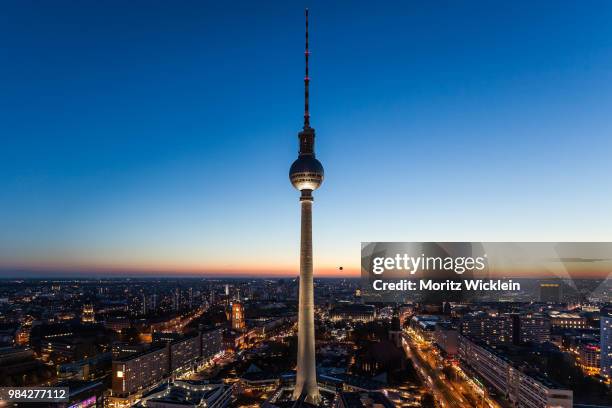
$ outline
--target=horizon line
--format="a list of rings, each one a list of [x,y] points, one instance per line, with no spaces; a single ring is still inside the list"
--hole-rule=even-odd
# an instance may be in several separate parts
[[[117,268],[40,268],[0,267],[0,279],[57,278],[95,278],[99,277],[118,278],[153,278],[157,277],[170,278],[294,278],[299,277],[299,271],[273,270],[222,270],[168,270]],[[359,271],[347,270],[340,271],[323,268],[315,273],[315,277],[326,278],[360,278]]]

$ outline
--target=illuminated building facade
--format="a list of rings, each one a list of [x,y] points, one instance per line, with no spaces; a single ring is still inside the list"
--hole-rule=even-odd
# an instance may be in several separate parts
[[[550,340],[551,328],[551,321],[549,317],[545,315],[537,313],[531,313],[519,316],[520,332],[520,343],[542,343]]]
[[[233,330],[241,332],[245,330],[245,324],[244,309],[243,305],[239,302],[233,302],[231,310],[231,324]]]
[[[163,346],[155,349],[132,355],[112,362],[112,390],[113,396],[126,397],[139,391],[162,380],[168,373],[170,354],[169,347]]]
[[[467,364],[485,383],[501,395],[505,395],[512,406],[526,408],[573,408],[573,391],[566,389],[562,389],[541,377],[536,377],[523,372],[517,368],[505,357],[486,345],[478,344],[467,337],[459,335],[459,355],[463,364]]]
[[[600,374],[601,356],[601,350],[599,344],[588,343],[584,343],[579,345],[578,350],[578,359],[579,365],[583,372],[587,375],[596,375]]]
[[[583,329],[587,328],[587,321],[586,317],[580,315],[575,313],[555,313],[550,315],[552,327],[556,328],[573,329]]]
[[[343,320],[347,320],[367,322],[373,321],[376,317],[376,310],[374,306],[370,305],[356,303],[352,304],[340,305],[333,308],[330,312],[330,319],[334,321]]]
[[[123,330],[131,327],[130,319],[126,316],[116,316],[108,318],[104,321],[104,326],[108,329],[115,330],[113,331],[120,332]]]
[[[173,374],[176,374],[178,370],[187,370],[193,365],[200,356],[201,352],[201,339],[199,333],[198,335],[184,339],[175,341],[170,343],[170,369]]]
[[[484,312],[466,313],[461,322],[461,333],[466,336],[483,342],[489,345],[511,344],[513,342],[514,328],[518,323],[518,316],[514,319],[510,316],[494,316]]]
[[[86,324],[96,323],[95,322],[95,314],[94,310],[93,305],[89,304],[87,304],[83,306],[82,315],[81,321]]]
[[[201,332],[201,352],[203,360],[208,360],[223,350],[223,338],[221,329],[215,329]]]
[[[195,367],[197,363],[208,360],[222,351],[221,330],[212,330],[210,331],[203,331],[189,337],[176,339],[169,337],[165,345],[160,345],[141,352],[117,359],[112,362],[112,396],[108,399],[112,402],[111,406],[117,408],[127,406],[137,399],[142,391],[149,387],[157,384],[169,377],[181,374]]]
[[[601,374],[609,379],[612,378],[612,308],[605,308],[601,310],[600,325],[600,350]]]

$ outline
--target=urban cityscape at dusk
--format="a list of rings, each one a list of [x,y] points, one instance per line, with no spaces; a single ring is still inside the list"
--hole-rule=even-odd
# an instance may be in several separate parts
[[[276,400],[295,382],[297,346],[296,328],[299,280],[295,278],[265,279],[118,279],[4,280],[0,290],[0,378],[4,387],[45,386],[70,387],[70,401],[53,407],[168,407],[171,402],[194,406],[289,406]],[[593,298],[586,301],[579,295],[593,290],[590,281],[578,282],[579,290],[569,292],[563,283],[539,281],[537,301],[427,304],[409,300],[397,303],[369,303],[362,298],[359,279],[329,279],[315,281],[317,380],[323,406],[350,407],[551,407],[608,406],[611,400],[610,379],[612,360],[609,354],[601,353],[612,344],[612,310],[603,307],[611,298]]]
[[[0,5],[0,36],[3,48],[0,140],[0,407],[115,408],[301,408],[612,408],[612,242],[611,126],[612,94],[612,2],[474,2],[235,2],[8,2]],[[409,279],[428,283],[411,292]]]

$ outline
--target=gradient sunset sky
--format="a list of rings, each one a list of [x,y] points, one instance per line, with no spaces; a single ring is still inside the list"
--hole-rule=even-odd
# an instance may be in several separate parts
[[[56,273],[152,273],[298,275],[300,195],[289,185],[288,170],[297,153],[303,106],[303,6],[311,8],[311,122],[317,133],[317,155],[326,169],[326,180],[315,196],[313,224],[316,274],[358,275],[361,241],[612,241],[612,1],[519,1],[450,1],[388,2],[216,2],[208,1],[2,2],[0,12],[0,277]]]

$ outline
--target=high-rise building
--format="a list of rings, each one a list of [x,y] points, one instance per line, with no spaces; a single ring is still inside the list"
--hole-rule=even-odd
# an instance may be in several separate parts
[[[528,343],[542,343],[550,340],[551,326],[551,320],[548,316],[538,313],[530,313],[524,314],[512,313],[497,315],[491,315],[485,312],[466,313],[461,322],[461,334],[469,337],[473,340],[484,343],[491,346]]]
[[[235,302],[232,304],[231,315],[231,321],[232,329],[236,331],[244,331],[245,327],[244,313],[244,309],[243,305],[239,302]]]
[[[485,312],[467,313],[463,318],[460,326],[462,334],[471,338],[477,341],[492,345],[511,344],[513,341],[513,330],[514,326],[513,319],[509,316],[505,315],[499,316],[498,315],[492,316]]]
[[[305,74],[304,81],[305,91],[304,122],[303,129],[298,133],[299,143],[299,153],[298,157],[291,166],[289,175],[292,185],[301,192],[301,236],[298,326],[298,349],[296,382],[293,397],[297,400],[303,397],[306,402],[317,405],[321,399],[318,388],[315,358],[314,311],[313,274],[312,235],[312,207],[313,199],[312,192],[321,186],[324,175],[323,166],[315,157],[314,145],[315,137],[315,131],[310,125],[309,102],[309,82],[308,61],[309,57],[308,30],[308,9],[305,13],[306,24],[305,47]]]
[[[146,315],[147,313],[147,300],[146,295],[144,292],[142,295],[142,310],[141,310],[143,315]]]
[[[530,313],[519,316],[520,330],[520,343],[542,343],[550,340],[551,328],[551,321],[548,316],[538,313]]]
[[[201,335],[201,341],[202,357],[204,360],[208,360],[217,354],[223,351],[223,343],[222,330],[217,328],[209,330],[203,331]]]
[[[83,306],[81,321],[84,323],[94,323],[95,321],[95,314],[94,310],[93,305],[89,304],[87,304]]]
[[[140,353],[131,355],[121,359],[112,362],[112,392],[113,396],[124,397],[132,394],[160,381],[169,373],[170,351],[167,346],[159,346],[159,347]]]
[[[173,299],[173,307],[174,311],[178,311],[180,307],[180,292],[178,288],[176,288],[175,291]]]
[[[201,354],[201,336],[198,332],[198,335],[188,337],[170,342],[170,372],[173,374],[178,374],[178,370],[188,368],[194,365]]]
[[[600,325],[600,353],[601,375],[612,379],[612,307],[608,307],[601,310]]]
[[[578,364],[583,371],[587,375],[596,375],[600,374],[601,358],[601,349],[599,344],[590,342],[582,342],[578,347]]]

